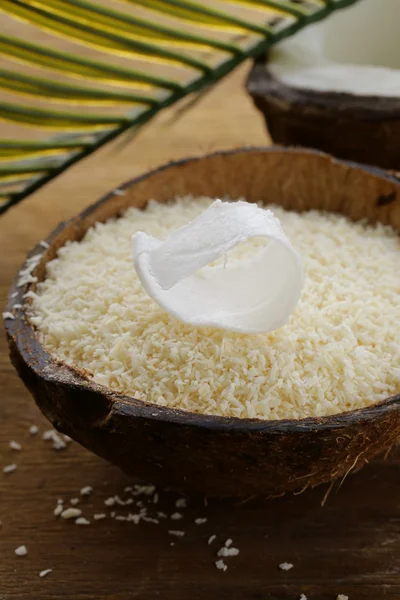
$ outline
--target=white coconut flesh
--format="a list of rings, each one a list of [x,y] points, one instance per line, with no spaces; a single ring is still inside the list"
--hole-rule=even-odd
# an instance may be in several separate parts
[[[360,0],[355,5],[335,13],[325,20],[308,27],[271,50],[268,59],[268,69],[273,76],[284,84],[296,88],[327,92],[340,92],[360,96],[400,97],[400,0]]]

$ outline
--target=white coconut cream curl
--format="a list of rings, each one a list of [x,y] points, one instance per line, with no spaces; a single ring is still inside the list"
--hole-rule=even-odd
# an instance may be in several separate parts
[[[189,224],[175,231],[164,242],[142,232],[137,232],[132,238],[132,250],[135,269],[147,294],[172,316],[183,322],[196,326],[205,326],[252,334],[269,332],[286,324],[299,299],[303,283],[303,273],[300,257],[281,228],[279,221],[270,210],[261,209],[256,205],[241,201],[229,203],[216,200],[209,208]],[[226,261],[227,252],[239,244],[256,237],[265,238],[266,244],[257,254],[246,260],[231,265]],[[225,257],[225,264],[207,266],[221,257]]]

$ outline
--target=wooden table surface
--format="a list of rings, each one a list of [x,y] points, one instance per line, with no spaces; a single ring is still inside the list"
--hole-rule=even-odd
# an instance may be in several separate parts
[[[310,600],[335,600],[340,593],[352,600],[400,599],[400,454],[377,461],[332,490],[325,505],[320,507],[327,488],[318,488],[300,495],[273,500],[251,499],[243,503],[232,501],[209,501],[206,507],[204,498],[189,498],[182,520],[161,520],[161,524],[120,522],[109,518],[82,527],[56,517],[52,513],[59,497],[66,503],[85,485],[93,486],[93,494],[80,502],[85,518],[104,511],[126,514],[130,507],[106,508],[104,499],[115,494],[127,498],[123,488],[131,483],[122,473],[72,442],[65,450],[57,452],[39,436],[29,436],[30,424],[38,424],[41,433],[49,427],[17,377],[8,359],[5,340],[2,334],[0,350],[0,467],[16,462],[18,470],[7,475],[0,472],[0,600],[155,600],[226,600],[299,599],[302,593]],[[83,162],[0,219],[0,291],[3,304],[10,281],[28,249],[51,230],[61,220],[71,216],[126,179],[168,160],[222,148],[268,143],[262,122],[241,87],[247,70],[247,65],[217,88],[193,110],[172,126],[168,125],[173,112],[166,113],[144,131],[133,144],[121,149],[116,143]],[[216,552],[228,537],[240,551],[239,555],[226,559],[229,568],[224,572],[215,569]],[[174,511],[175,495],[161,491],[157,510],[170,514]],[[24,557],[17,557],[13,551],[24,543],[29,553]],[[16,440],[24,448],[19,452],[9,449],[9,440]],[[171,528],[186,531],[183,538],[172,537],[168,532]],[[287,572],[278,569],[281,562],[291,562],[295,566]],[[197,517],[206,517],[208,521],[200,526],[193,523]],[[54,570],[46,577],[41,579],[38,572],[50,568]],[[210,546],[206,541],[214,533],[218,537]]]

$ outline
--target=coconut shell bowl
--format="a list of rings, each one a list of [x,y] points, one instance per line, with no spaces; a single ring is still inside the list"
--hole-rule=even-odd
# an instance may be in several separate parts
[[[23,296],[37,284],[31,282],[17,288],[18,274],[11,290],[7,311],[12,311],[15,318],[5,320],[12,363],[39,407],[55,428],[135,477],[184,492],[196,492],[217,496],[279,495],[288,492],[294,492],[345,476],[349,471],[356,470],[378,453],[387,452],[400,437],[400,394],[370,407],[327,417],[272,421],[208,416],[162,407],[118,393],[93,382],[85,371],[68,366],[52,357],[40,343],[36,332],[27,317],[30,299]],[[317,209],[341,213],[353,220],[365,219],[391,225],[400,232],[400,182],[386,173],[333,159],[327,155],[313,151],[273,147],[243,149],[213,154],[172,163],[142,175],[120,187],[126,194],[111,192],[77,216],[57,227],[47,239],[48,249],[38,244],[26,259],[40,253],[42,257],[33,274],[40,281],[44,279],[46,263],[55,257],[58,249],[69,240],[79,240],[93,223],[117,216],[129,206],[141,208],[152,198],[164,202],[183,194],[244,197],[249,201],[264,201],[298,211]],[[21,304],[22,308],[13,309],[14,303]]]
[[[396,0],[381,3],[374,0],[364,0],[302,31],[273,49],[254,64],[247,81],[247,89],[257,107],[264,117],[268,131],[274,143],[312,147],[339,157],[400,172],[400,54],[399,37],[396,31],[400,18],[400,3]]]

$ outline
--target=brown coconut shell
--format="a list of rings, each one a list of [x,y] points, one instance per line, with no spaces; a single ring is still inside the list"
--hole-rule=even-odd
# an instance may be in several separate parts
[[[12,362],[42,411],[56,429],[70,436],[91,451],[117,465],[128,473],[170,488],[220,496],[277,495],[330,481],[360,467],[375,455],[392,447],[400,437],[400,394],[364,409],[322,418],[270,421],[207,416],[157,406],[120,394],[95,383],[86,371],[67,366],[47,353],[27,317],[30,299],[23,296],[36,284],[17,287],[17,277],[10,293],[7,310],[13,312],[15,319],[5,320]],[[90,225],[118,215],[129,206],[144,207],[151,197],[163,203],[180,194],[245,197],[250,201],[263,201],[299,211],[318,209],[342,213],[352,219],[389,224],[400,231],[400,182],[385,173],[339,161],[321,153],[276,147],[233,150],[172,163],[145,174],[121,186],[125,195],[116,195],[112,192],[71,220],[61,224],[47,239],[49,249],[37,245],[29,256],[41,252],[42,258],[34,273],[40,281],[45,277],[45,264],[55,257],[58,249],[68,240],[80,240]],[[13,309],[14,303],[22,303],[22,309]]]
[[[400,170],[400,98],[390,98],[353,95],[349,93],[321,92],[313,90],[294,88],[283,83],[269,71],[267,60],[256,61],[250,72],[246,85],[248,91],[257,107],[263,115],[272,140],[279,144],[310,147],[324,151],[341,158],[362,163],[374,165],[393,170]]]

